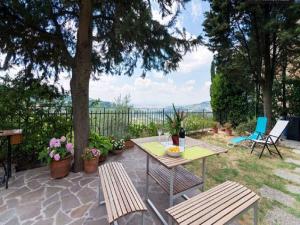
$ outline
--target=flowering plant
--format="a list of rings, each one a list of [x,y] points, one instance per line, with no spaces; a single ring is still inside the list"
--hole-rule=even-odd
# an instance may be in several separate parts
[[[52,161],[59,161],[64,159],[74,154],[74,150],[73,145],[72,143],[68,143],[66,138],[67,137],[63,136],[62,137],[58,139],[56,138],[52,138],[49,143],[49,146],[39,154],[39,159],[43,161],[47,161],[49,163]]]
[[[122,150],[125,146],[125,141],[122,139],[118,140],[113,140],[111,141],[113,146],[113,150]]]
[[[101,153],[99,152],[101,151],[95,148],[86,148],[84,151],[83,155],[82,153],[82,158],[85,160],[91,160],[96,158],[100,156]]]

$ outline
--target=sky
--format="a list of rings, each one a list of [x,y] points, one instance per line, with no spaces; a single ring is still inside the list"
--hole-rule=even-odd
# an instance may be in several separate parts
[[[183,105],[196,104],[201,102],[210,100],[209,90],[210,88],[210,67],[213,55],[205,46],[200,46],[192,52],[187,53],[183,58],[178,67],[177,71],[165,75],[159,72],[148,72],[145,78],[141,78],[141,73],[138,69],[132,77],[122,76],[112,76],[102,75],[99,80],[90,82],[90,98],[97,99],[104,101],[113,101],[119,96],[130,95],[131,100],[131,104],[137,107],[161,107],[168,106],[174,103],[178,105]],[[201,0],[191,0],[185,7],[179,17],[176,24],[177,28],[186,28],[187,33],[195,37],[202,34],[202,25],[204,18],[204,12],[209,9],[208,3]],[[64,87],[65,90],[70,90],[70,76],[62,74],[58,84]],[[152,12],[154,18],[161,23],[166,23],[169,18],[161,18],[159,11],[154,4]]]
[[[209,90],[210,86],[210,67],[213,55],[205,46],[199,46],[196,50],[185,55],[180,63],[177,71],[166,75],[158,72],[148,72],[145,78],[141,78],[141,73],[137,69],[135,74],[131,77],[123,76],[101,76],[99,80],[90,82],[90,98],[106,101],[113,101],[120,95],[124,96],[129,94],[131,99],[131,103],[138,107],[161,107],[170,105],[174,103],[178,105],[183,105],[194,104],[210,100]],[[202,23],[204,19],[203,13],[209,9],[208,3],[200,0],[193,0],[186,5],[179,17],[176,25],[180,28],[185,27],[187,32],[193,36],[197,36],[202,33]],[[168,18],[162,19],[159,15],[158,10],[154,8],[153,15],[155,19],[162,23],[166,22]],[[70,90],[69,83],[69,79],[65,77],[59,81],[66,90]]]

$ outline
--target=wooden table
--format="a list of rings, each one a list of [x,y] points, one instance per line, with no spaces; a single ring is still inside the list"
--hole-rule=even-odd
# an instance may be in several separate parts
[[[3,137],[7,138],[8,142],[7,153],[7,158],[6,162],[7,170],[6,189],[8,180],[11,176],[12,172],[11,171],[11,153],[12,145],[20,144],[22,141],[22,130],[20,129],[14,129],[12,130],[0,130],[0,138]]]
[[[179,157],[180,158],[173,158],[166,155],[162,156],[158,156],[153,154],[142,147],[142,143],[153,142],[158,142],[167,140],[167,136],[140,138],[132,140],[137,146],[147,154],[146,171],[146,200],[150,206],[154,211],[164,225],[168,224],[161,214],[159,212],[152,201],[150,199],[148,195],[149,177],[150,175],[169,195],[169,207],[172,207],[174,199],[180,196],[187,198],[185,194],[188,191],[201,188],[203,192],[204,189],[205,181],[206,159],[208,156],[196,158],[197,159],[190,160]],[[200,140],[197,140],[186,136],[186,141],[185,148],[190,147],[197,146],[206,148],[214,152],[212,155],[223,153],[228,151],[220,147],[211,145]],[[182,165],[186,164],[198,159],[202,159],[202,177],[198,177],[193,174],[184,168]],[[161,165],[156,168],[150,168],[149,165],[150,157],[156,161]],[[169,218],[169,225],[171,222],[171,218]]]

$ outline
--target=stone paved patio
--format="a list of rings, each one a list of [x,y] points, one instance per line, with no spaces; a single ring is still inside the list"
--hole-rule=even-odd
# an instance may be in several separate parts
[[[54,180],[49,177],[49,171],[48,167],[43,167],[37,169],[20,172],[16,174],[14,179],[11,180],[8,190],[1,188],[0,199],[0,224],[15,225],[19,224],[30,225],[39,225],[54,224],[61,225],[65,224],[76,225],[82,224],[91,225],[93,224],[104,225],[108,224],[106,218],[106,210],[104,206],[98,207],[97,202],[97,189],[99,182],[97,174],[87,175],[83,173],[70,173],[68,177],[58,180]],[[111,156],[108,161],[119,161],[123,164],[139,193],[143,196],[145,181],[145,165],[146,159],[145,154],[137,149],[131,149],[118,156]],[[161,211],[168,206],[168,201],[167,194],[150,178],[150,195],[153,200],[159,207]],[[120,224],[137,225],[140,218],[138,213],[124,217],[120,220]],[[161,224],[150,209],[145,218],[146,225],[155,224]],[[182,199],[177,200],[182,202]]]

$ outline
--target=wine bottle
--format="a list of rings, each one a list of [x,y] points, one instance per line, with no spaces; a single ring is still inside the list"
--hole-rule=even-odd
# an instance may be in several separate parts
[[[181,151],[184,151],[185,147],[185,129],[183,127],[183,122],[181,122],[181,126],[179,132],[179,147]]]

